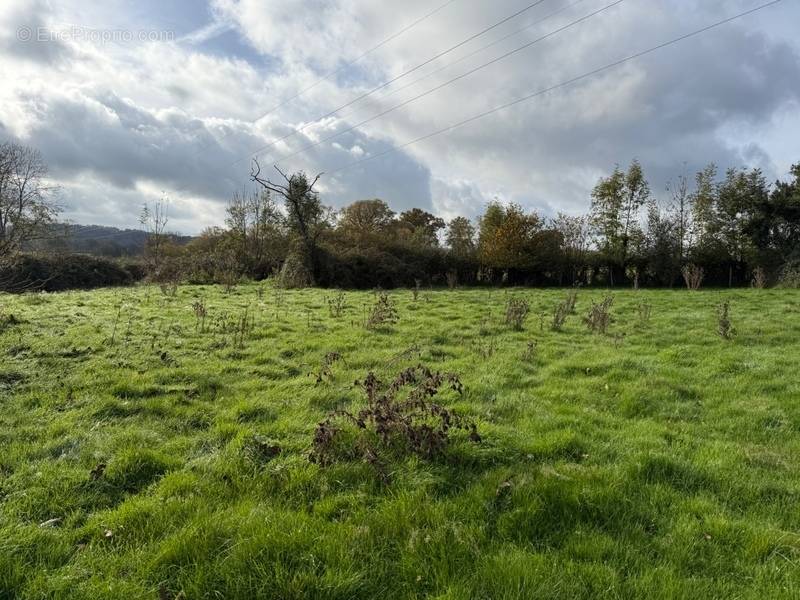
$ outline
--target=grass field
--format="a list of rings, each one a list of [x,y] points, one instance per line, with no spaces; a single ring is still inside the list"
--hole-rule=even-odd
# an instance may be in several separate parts
[[[602,290],[583,290],[562,332],[551,331],[552,312],[566,290],[442,290],[392,293],[400,321],[372,332],[364,328],[365,308],[374,304],[375,294],[348,292],[343,315],[332,317],[326,299],[336,294],[315,290],[283,292],[247,284],[227,293],[216,287],[181,287],[174,298],[153,287],[46,295],[0,296],[0,598],[448,598],[799,598],[800,584],[800,296],[795,290],[615,291],[609,335],[591,334],[581,320]],[[411,456],[391,460],[389,484],[384,484],[372,465],[357,460],[322,468],[308,461],[315,426],[332,410],[359,407],[364,395],[352,384],[372,370],[384,381],[416,363],[460,375],[464,393],[443,392],[439,401],[476,422],[483,441],[477,445],[456,433],[445,457],[429,461]],[[513,331],[503,320],[508,297],[526,298],[533,308],[523,331]],[[736,337],[726,341],[717,334],[716,306],[729,299]],[[329,351],[343,355],[319,385],[315,377]],[[251,326],[242,337],[232,332],[247,307]],[[192,304],[202,298],[208,308],[205,326],[198,322]],[[639,314],[642,303],[653,307],[649,320]]]

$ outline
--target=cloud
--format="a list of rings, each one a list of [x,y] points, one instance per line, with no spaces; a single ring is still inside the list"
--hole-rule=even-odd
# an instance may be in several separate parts
[[[177,40],[180,43],[185,43],[195,45],[201,44],[209,41],[233,29],[234,25],[232,23],[223,21],[214,21],[182,36]]]
[[[382,197],[399,211],[416,205],[446,216],[477,216],[491,198],[514,201],[548,215],[586,210],[592,184],[616,164],[639,158],[657,192],[673,177],[713,160],[722,166],[761,166],[770,177],[784,174],[796,151],[797,123],[790,110],[800,102],[800,44],[780,24],[800,18],[800,9],[788,3],[724,27],[385,156],[373,157],[468,117],[565,80],[750,6],[751,1],[649,2],[630,0],[351,132],[355,124],[604,6],[599,0],[584,0],[540,24],[522,28],[567,5],[567,0],[552,0],[332,117],[315,119],[528,4],[520,0],[502,6],[457,2],[353,65],[348,64],[392,33],[431,9],[429,2],[377,3],[364,0],[213,0],[202,12],[191,2],[151,3],[139,12],[116,0],[93,17],[114,26],[126,20],[135,28],[164,28],[166,23],[186,21],[176,43],[99,44],[71,39],[21,45],[12,37],[21,22],[45,28],[89,18],[76,0],[51,5],[43,0],[22,0],[0,6],[0,59],[4,67],[4,85],[0,90],[0,133],[41,148],[62,188],[68,217],[129,227],[143,200],[170,194],[184,231],[197,231],[222,213],[229,194],[248,184],[249,156],[256,153],[266,170],[274,161],[316,142],[316,147],[280,163],[284,169],[326,173],[321,186],[325,201],[337,207],[361,198]],[[433,75],[406,89],[397,89],[428,72]],[[473,51],[520,30],[482,53]],[[313,88],[292,102],[285,101],[313,84]]]
[[[47,0],[19,0],[15,2],[6,2],[0,5],[0,56],[5,55],[7,60],[48,64],[54,64],[68,60],[71,56],[70,48],[60,40],[50,35],[51,30],[44,17],[52,8]]]

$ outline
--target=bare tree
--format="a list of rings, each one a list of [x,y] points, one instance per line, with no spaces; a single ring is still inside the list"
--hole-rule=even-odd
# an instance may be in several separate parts
[[[678,244],[678,261],[682,264],[685,259],[692,242],[692,196],[689,192],[688,187],[688,178],[684,175],[680,175],[675,183],[668,184],[668,190],[672,195],[672,205],[671,210],[673,214],[673,219],[676,225],[676,232]]]
[[[27,244],[51,236],[52,226],[59,212],[59,207],[53,202],[52,197],[56,188],[47,183],[47,166],[38,150],[15,143],[2,143],[0,147],[0,264],[10,262]]]
[[[300,244],[301,257],[313,280],[318,273],[319,238],[328,227],[331,219],[330,211],[321,204],[318,194],[314,189],[321,177],[321,172],[311,182],[303,171],[289,176],[277,166],[274,167],[283,179],[284,183],[275,183],[261,176],[261,167],[256,159],[250,174],[252,180],[270,192],[278,195],[284,199],[287,211],[287,223],[289,230],[295,234]]]
[[[148,235],[145,250],[145,257],[151,274],[158,271],[163,261],[165,248],[169,239],[166,230],[169,220],[168,216],[169,202],[168,198],[164,197],[155,202],[152,207],[145,202],[139,220]]]

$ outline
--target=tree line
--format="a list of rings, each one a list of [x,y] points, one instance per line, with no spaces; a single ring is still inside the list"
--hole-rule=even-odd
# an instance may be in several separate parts
[[[275,181],[265,177],[257,164],[251,176],[261,189],[249,195],[236,194],[228,205],[226,226],[209,229],[186,247],[186,255],[206,258],[195,277],[214,279],[214,271],[263,278],[275,273],[286,286],[395,287],[458,281],[463,284],[649,286],[671,287],[685,284],[687,269],[707,285],[740,286],[795,277],[800,265],[800,164],[791,167],[791,179],[770,185],[759,169],[730,169],[721,174],[712,163],[691,178],[682,176],[669,186],[665,199],[653,193],[640,163],[634,160],[627,169],[616,168],[592,189],[590,211],[584,215],[559,214],[549,219],[515,204],[489,203],[475,223],[462,215],[447,221],[418,207],[397,213],[381,199],[359,200],[337,212],[325,206],[315,188],[319,178],[311,179],[302,172],[290,175],[280,171]]]
[[[381,199],[359,200],[337,211],[325,205],[316,188],[321,177],[310,178],[303,172],[288,174],[276,168],[275,178],[264,173],[256,161],[251,176],[257,191],[235,193],[229,202],[224,223],[208,229],[188,243],[176,243],[176,236],[168,232],[168,200],[145,207],[140,220],[148,236],[140,271],[156,282],[216,282],[232,284],[242,278],[261,280],[274,275],[286,287],[316,286],[350,288],[387,288],[446,283],[557,286],[679,286],[692,279],[694,285],[735,286],[797,281],[800,270],[800,163],[792,167],[789,179],[769,184],[760,169],[732,168],[722,173],[712,163],[691,177],[679,176],[660,197],[652,191],[640,162],[635,160],[626,168],[617,167],[592,189],[590,209],[585,215],[558,214],[551,219],[512,203],[490,202],[476,221],[460,216],[447,221],[419,207],[397,213]],[[46,167],[37,151],[14,144],[0,145],[0,270],[39,240],[52,235],[58,211],[46,181]]]

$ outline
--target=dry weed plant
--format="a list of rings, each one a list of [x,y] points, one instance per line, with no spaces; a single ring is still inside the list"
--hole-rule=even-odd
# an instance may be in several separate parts
[[[588,314],[584,321],[592,333],[606,334],[612,322],[612,317],[610,311],[613,301],[613,297],[609,296],[599,303],[592,301],[592,305]]]
[[[730,302],[726,300],[717,306],[717,331],[720,336],[721,337],[726,340],[731,340],[735,335],[735,330],[733,326],[730,314]]]
[[[384,292],[379,292],[375,304],[369,312],[366,320],[365,327],[370,330],[375,330],[388,325],[396,323],[399,319],[398,312],[389,295]]]
[[[402,370],[388,386],[370,372],[362,382],[356,382],[365,395],[366,404],[359,412],[336,411],[318,425],[314,434],[309,460],[323,467],[344,461],[361,460],[371,465],[386,484],[390,481],[386,462],[394,456],[415,455],[425,459],[433,459],[445,453],[454,431],[467,431],[469,440],[476,443],[481,441],[476,424],[433,401],[443,388],[448,388],[460,395],[464,391],[458,375],[435,372],[422,365]]]
[[[333,375],[332,366],[338,362],[342,362],[346,364],[342,354],[338,352],[327,352],[319,369],[316,373],[312,373],[311,376],[315,377],[315,385],[319,385],[327,381],[333,381]]]
[[[329,313],[331,317],[337,319],[342,317],[347,307],[347,302],[345,292],[340,292],[332,297],[326,297],[326,301],[329,309]]]
[[[527,300],[520,298],[512,298],[507,301],[505,317],[506,324],[516,331],[520,331],[524,328],[524,324],[530,312],[530,306]]]

